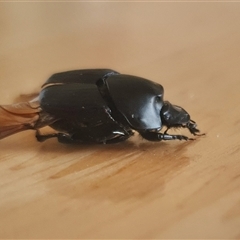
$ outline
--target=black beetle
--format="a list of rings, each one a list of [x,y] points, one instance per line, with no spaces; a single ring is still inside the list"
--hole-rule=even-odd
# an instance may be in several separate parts
[[[182,108],[162,99],[164,91],[161,85],[146,79],[134,76],[121,74],[113,70],[107,69],[86,69],[63,72],[54,74],[50,77],[43,86],[39,96],[31,101],[9,105],[4,105],[0,106],[0,139],[23,130],[32,129],[36,130],[36,137],[38,141],[43,141],[50,138],[55,137],[62,143],[115,143],[123,141],[133,135],[133,130],[137,131],[144,138],[151,141],[171,140],[175,139],[182,140],[193,140],[183,135],[173,135],[167,134],[168,129],[181,127],[186,128],[194,135],[200,135],[195,122],[190,119],[190,115]],[[45,126],[49,126],[58,132],[42,136],[38,129]],[[163,126],[167,126],[165,132],[160,132]]]

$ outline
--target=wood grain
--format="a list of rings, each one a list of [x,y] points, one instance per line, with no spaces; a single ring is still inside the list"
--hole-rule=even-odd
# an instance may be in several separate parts
[[[59,144],[53,139],[40,143],[36,142],[33,131],[23,132],[0,141],[0,238],[236,238],[240,238],[240,113],[239,109],[240,75],[240,25],[240,3],[182,2],[168,3],[159,2],[103,3],[33,3],[0,3],[1,29],[0,54],[0,103],[7,104],[14,102],[19,95],[38,92],[42,83],[53,73],[73,69],[107,67],[125,73],[141,76],[160,83],[165,87],[165,99],[186,108],[200,128],[206,135],[194,141],[184,142],[166,142],[154,143],[143,140],[136,134],[129,141],[114,145],[84,145],[76,146]]]

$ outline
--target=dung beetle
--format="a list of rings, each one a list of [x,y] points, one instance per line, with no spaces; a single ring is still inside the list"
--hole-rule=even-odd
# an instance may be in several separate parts
[[[194,135],[201,135],[196,127],[196,123],[190,119],[190,115],[182,108],[163,100],[164,89],[161,85],[146,79],[140,77],[122,74],[110,69],[86,69],[63,72],[54,74],[45,82],[39,95],[32,101],[0,106],[0,139],[21,131],[29,129],[36,130],[36,139],[41,142],[47,139],[55,137],[62,143],[117,143],[125,140],[133,135],[133,131],[137,131],[144,139],[151,141],[172,140],[176,139],[181,140],[193,140],[183,135],[171,135],[166,132],[171,128],[186,128]],[[39,129],[46,126],[49,126],[57,131],[50,134],[41,134]],[[159,131],[165,126],[166,130],[162,133]]]

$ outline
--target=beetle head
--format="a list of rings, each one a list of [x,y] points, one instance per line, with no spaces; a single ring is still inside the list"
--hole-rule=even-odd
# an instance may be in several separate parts
[[[195,127],[197,127],[197,125],[194,121],[190,119],[190,116],[187,111],[186,111],[182,108],[178,106],[174,105],[167,101],[165,101],[160,113],[163,125],[167,126],[167,128],[174,128],[181,127],[188,128],[189,131],[194,135],[198,135],[199,130]]]

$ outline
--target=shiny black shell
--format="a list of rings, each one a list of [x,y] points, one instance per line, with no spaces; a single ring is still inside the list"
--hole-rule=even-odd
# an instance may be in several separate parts
[[[121,74],[111,69],[89,69],[85,70],[77,70],[59,73],[52,75],[45,83],[39,97],[40,101],[40,105],[43,111],[55,116],[60,119],[70,119],[74,117],[80,122],[85,123],[89,126],[95,126],[106,123],[111,117],[120,124],[126,125],[128,124],[130,128],[138,130],[158,130],[162,128],[162,123],[160,113],[163,103],[163,87],[159,84],[153,82],[146,79],[134,76]]]

